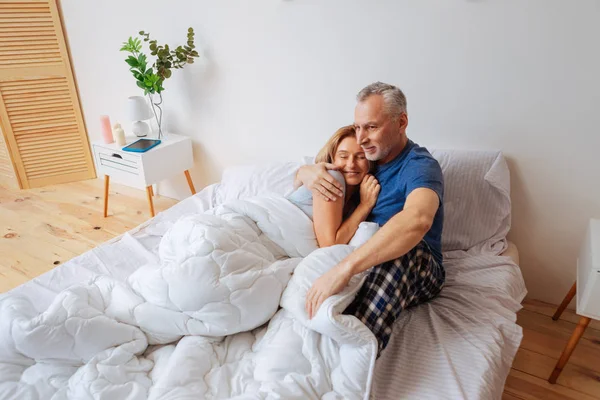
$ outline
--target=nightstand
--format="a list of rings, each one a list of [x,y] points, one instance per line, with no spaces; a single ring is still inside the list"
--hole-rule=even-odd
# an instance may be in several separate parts
[[[587,327],[592,319],[600,320],[600,220],[595,219],[591,219],[589,223],[585,238],[582,244],[577,262],[577,280],[573,285],[553,316],[553,320],[557,320],[575,295],[577,294],[577,314],[581,316],[580,320],[553,371],[549,379],[549,383],[555,383]]]
[[[121,150],[123,146],[119,146],[115,143],[107,144],[100,141],[92,143],[93,151],[98,173],[105,175],[104,196],[104,217],[107,217],[108,209],[108,195],[110,179],[122,184],[146,190],[151,216],[155,215],[152,197],[154,193],[151,185],[181,173],[184,173],[191,191],[195,195],[195,190],[188,170],[193,166],[192,143],[190,138],[174,134],[168,134],[163,136],[161,144],[143,153],[128,152]],[[127,137],[128,144],[139,138]]]

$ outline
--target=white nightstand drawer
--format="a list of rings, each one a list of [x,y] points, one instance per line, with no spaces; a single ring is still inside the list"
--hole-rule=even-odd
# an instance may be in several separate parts
[[[120,150],[120,148],[109,148],[112,147],[117,147],[113,144],[109,145],[99,144],[94,144],[94,156],[99,174],[110,176],[115,182],[138,188],[145,188],[142,158],[137,154],[133,154]]]
[[[181,173],[193,167],[193,159],[191,142],[189,138],[173,134],[163,137],[161,144],[145,152],[139,153],[123,151],[121,146],[114,143],[106,144],[102,142],[96,142],[93,146],[94,156],[99,175],[107,175],[116,182],[135,187],[144,188]],[[128,137],[130,143],[138,138]]]
[[[134,159],[133,160],[118,153],[114,152],[115,153],[105,152],[101,150],[97,152],[98,161],[101,166],[111,167],[115,169],[136,174],[139,174],[140,166],[140,158]]]

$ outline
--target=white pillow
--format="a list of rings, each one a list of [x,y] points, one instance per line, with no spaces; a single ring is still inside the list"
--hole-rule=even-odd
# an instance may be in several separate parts
[[[474,254],[487,253],[499,254],[507,248],[506,235],[510,229],[511,222],[510,175],[505,159],[500,151],[433,150],[432,154],[440,163],[444,176],[444,223],[442,239],[442,247],[446,257],[452,255],[445,252],[464,250]]]
[[[282,162],[263,165],[246,165],[229,167],[224,170],[221,182],[218,189],[217,196],[217,203],[220,204],[224,202],[270,193],[274,193],[282,195],[289,195],[293,190],[293,184],[296,172],[302,163],[298,162]]]

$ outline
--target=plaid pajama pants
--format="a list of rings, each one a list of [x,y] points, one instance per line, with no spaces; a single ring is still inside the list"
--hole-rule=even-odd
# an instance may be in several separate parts
[[[402,257],[372,267],[363,285],[352,302],[345,310],[343,314],[354,315],[372,331],[378,340],[378,357],[389,341],[394,323],[404,309],[423,303],[437,296],[442,289],[445,279],[445,272],[442,266],[436,262],[427,243],[423,240]]]

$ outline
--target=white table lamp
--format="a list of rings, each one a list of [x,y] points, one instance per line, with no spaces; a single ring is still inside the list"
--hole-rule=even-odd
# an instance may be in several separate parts
[[[132,121],[134,121],[132,125],[132,131],[136,136],[141,137],[147,136],[150,132],[150,128],[148,124],[143,121],[153,118],[152,112],[145,98],[141,96],[132,96],[128,98],[127,105],[127,117]]]

